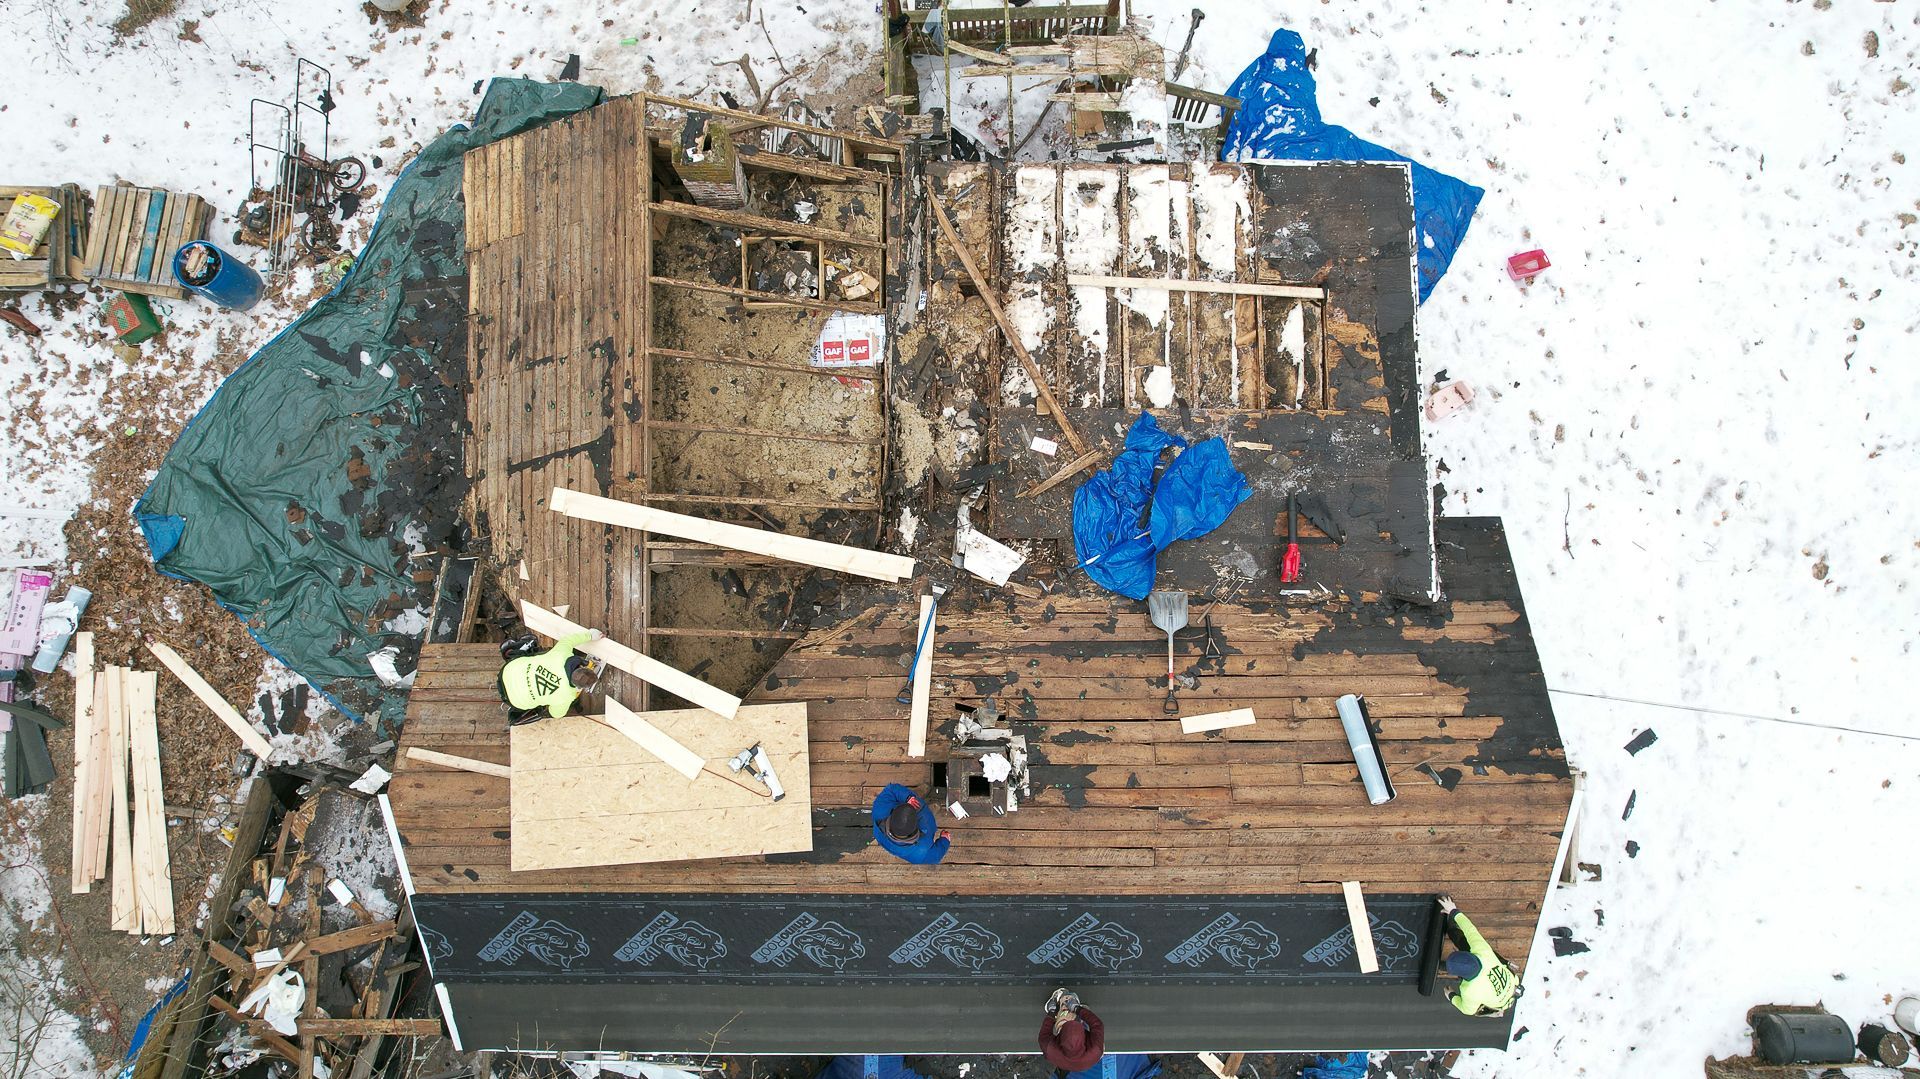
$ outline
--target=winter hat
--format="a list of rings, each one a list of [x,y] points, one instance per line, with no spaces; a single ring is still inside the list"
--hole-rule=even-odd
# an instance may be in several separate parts
[[[912,805],[903,803],[892,810],[885,821],[885,829],[888,836],[897,842],[912,842],[920,838],[919,812]]]
[[[1084,1022],[1076,1019],[1067,1023],[1056,1031],[1057,1039],[1061,1048],[1069,1054],[1077,1054],[1085,1050],[1087,1028]]]
[[[1450,955],[1446,961],[1447,970],[1452,974],[1464,980],[1477,977],[1482,969],[1482,962],[1470,952],[1459,951]]]

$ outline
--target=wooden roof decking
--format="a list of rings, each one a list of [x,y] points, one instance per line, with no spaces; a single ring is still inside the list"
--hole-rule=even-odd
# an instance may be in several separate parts
[[[1177,661],[1199,684],[1178,694],[1184,714],[1251,706],[1259,722],[1212,735],[1186,735],[1162,712],[1164,637],[1134,604],[1101,596],[1032,598],[962,588],[942,605],[934,659],[934,729],[951,723],[954,704],[994,696],[1033,750],[1033,795],[1012,815],[941,822],[956,834],[948,860],[935,870],[899,863],[872,844],[866,808],[887,781],[927,787],[930,761],[944,759],[946,738],[931,737],[927,759],[905,757],[906,709],[894,702],[912,639],[912,600],[884,604],[799,641],[750,700],[808,700],[816,844],[807,854],[528,873],[508,871],[507,781],[400,762],[389,792],[420,892],[532,893],[562,891],[1059,895],[1323,894],[1352,879],[1377,892],[1453,892],[1504,956],[1524,963],[1573,789],[1498,523],[1479,520],[1443,522],[1450,611],[1367,604],[1298,608],[1218,605],[1194,611],[1196,628],[1210,614],[1221,656],[1206,660],[1198,630],[1179,642]],[[499,662],[490,645],[428,648],[413,693],[402,743],[506,763],[507,726],[491,682]],[[1366,695],[1399,796],[1385,807],[1366,804],[1332,701],[1348,691]]]
[[[740,507],[874,512],[886,453],[882,393],[848,393],[832,375],[884,379],[887,365],[836,372],[810,367],[808,353],[819,330],[789,307],[741,308],[736,234],[760,228],[779,233],[810,228],[774,218],[792,206],[758,206],[759,191],[812,192],[831,234],[869,254],[860,260],[829,244],[826,252],[881,274],[892,183],[887,171],[767,152],[753,154],[749,206],[762,213],[728,215],[654,197],[673,177],[657,174],[646,110],[697,107],[680,99],[634,94],[475,149],[465,157],[466,241],[469,259],[469,432],[466,446],[474,529],[509,597],[569,611],[570,618],[672,662],[682,638],[752,637],[752,632],[699,621],[655,626],[652,575],[700,558],[677,543],[650,544],[637,532],[567,519],[547,508],[557,486],[702,514]],[[838,489],[800,490],[770,448],[840,466]],[[698,440],[725,449],[705,476],[688,466],[662,474]],[[861,153],[898,156],[898,142],[837,132],[851,163]],[[710,106],[696,106],[728,117],[737,128],[797,125]],[[744,472],[763,479],[761,490],[743,490],[731,477]],[[616,672],[602,687],[618,692],[625,677]]]
[[[606,495],[615,478],[639,467],[644,449],[635,417],[644,405],[643,354],[648,289],[636,254],[647,246],[648,155],[643,151],[644,101],[636,97],[617,100],[476,149],[466,157],[467,238],[470,286],[470,431],[467,448],[476,530],[504,567],[509,591],[548,608],[567,604],[572,620],[591,627],[644,626],[644,563],[638,534],[563,518],[546,507],[554,486]]]

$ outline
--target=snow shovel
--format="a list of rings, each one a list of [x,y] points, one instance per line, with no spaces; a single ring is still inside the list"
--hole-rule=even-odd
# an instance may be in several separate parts
[[[1178,710],[1174,688],[1174,633],[1188,626],[1189,595],[1184,591],[1157,591],[1151,591],[1147,599],[1150,617],[1154,625],[1168,633],[1168,690],[1163,710],[1167,714],[1174,714]]]

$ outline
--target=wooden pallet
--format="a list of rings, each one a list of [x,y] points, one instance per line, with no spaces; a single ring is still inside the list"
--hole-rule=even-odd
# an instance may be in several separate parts
[[[15,186],[0,185],[0,216],[21,195],[39,195],[60,204],[61,210],[35,257],[21,260],[0,254],[0,290],[23,290],[44,288],[61,282],[81,280],[77,256],[84,247],[87,237],[87,214],[83,194],[77,185],[66,184],[53,187]]]
[[[204,237],[212,216],[212,207],[198,196],[156,189],[117,185],[101,187],[95,199],[94,223],[80,275],[102,286],[153,296],[183,300],[189,293],[173,278],[172,257],[181,245]]]

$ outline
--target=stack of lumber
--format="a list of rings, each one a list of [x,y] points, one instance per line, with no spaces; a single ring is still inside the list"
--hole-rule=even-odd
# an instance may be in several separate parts
[[[340,878],[354,867],[325,863],[315,816],[322,812],[353,812],[359,799],[336,788],[326,788],[283,818],[276,842],[249,861],[233,907],[239,914],[234,933],[206,940],[207,955],[217,966],[208,1003],[232,1025],[242,1028],[250,1049],[281,1057],[297,1067],[300,1079],[323,1075],[362,1079],[370,1074],[383,1037],[437,1035],[442,1031],[438,1019],[391,1019],[401,977],[419,965],[406,960],[413,929],[403,907],[395,917],[378,917]],[[241,1008],[253,992],[289,968],[298,974],[304,992],[292,1034]]]
[[[73,849],[71,871],[72,891],[82,894],[103,878],[110,882],[112,928],[138,935],[174,933],[174,910],[156,718],[157,674],[113,666],[95,671],[92,633],[76,635],[76,676]]]
[[[177,283],[172,271],[173,256],[183,244],[204,238],[213,210],[199,196],[131,186],[102,186],[96,196],[93,223],[82,267],[82,276],[98,284],[131,292],[177,299],[184,299],[188,292]]]
[[[20,195],[39,195],[59,204],[61,209],[41,246],[30,259],[16,259],[0,254],[0,290],[36,289],[66,281],[81,281],[80,253],[86,247],[88,218],[83,195],[77,185],[66,184],[54,187],[14,186],[0,185],[0,216]]]

